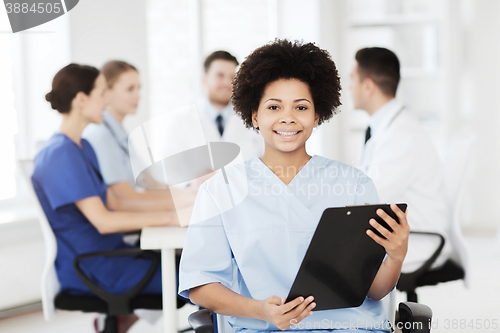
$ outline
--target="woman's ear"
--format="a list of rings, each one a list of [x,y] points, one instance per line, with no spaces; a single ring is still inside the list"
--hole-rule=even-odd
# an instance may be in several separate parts
[[[84,92],[80,91],[75,96],[72,101],[72,109],[80,109],[84,107],[86,100],[87,102],[88,97]]]
[[[254,128],[259,129],[259,127],[257,119],[257,111],[253,110],[252,113],[252,121]]]
[[[320,117],[318,113],[315,113],[314,127],[316,128],[318,126]]]

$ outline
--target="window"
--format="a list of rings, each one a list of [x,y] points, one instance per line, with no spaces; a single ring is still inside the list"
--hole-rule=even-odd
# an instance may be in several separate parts
[[[17,191],[15,172],[16,170],[14,137],[18,131],[16,110],[14,107],[14,96],[12,70],[11,41],[11,34],[5,32],[10,32],[11,30],[8,18],[5,11],[0,11],[0,49],[0,102],[1,100],[0,113],[1,118],[0,125],[0,185],[0,200],[10,199],[16,196],[16,189]]]
[[[48,139],[59,127],[60,115],[50,108],[50,104],[45,101],[45,94],[50,90],[52,78],[59,69],[70,62],[69,45],[69,20],[67,15],[26,31],[12,34],[10,24],[6,12],[0,10],[0,99],[1,103],[0,116],[0,223],[17,221],[27,217],[23,217],[31,208],[31,202],[34,198],[30,197],[26,187],[27,185],[16,166],[16,159],[33,159],[40,143]]]

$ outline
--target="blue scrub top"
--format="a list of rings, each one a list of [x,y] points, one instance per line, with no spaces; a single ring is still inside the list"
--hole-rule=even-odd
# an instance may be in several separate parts
[[[189,289],[209,283],[218,282],[246,297],[262,300],[272,296],[287,297],[321,216],[325,208],[379,203],[378,195],[372,180],[359,170],[339,162],[314,155],[287,186],[257,157],[240,164],[225,167],[226,177],[218,173],[204,183],[198,192],[186,238],[180,266],[180,296],[189,297]],[[343,332],[359,330],[390,332],[382,303],[367,296],[361,306],[351,308],[317,311],[289,329],[297,331],[314,331],[344,329]],[[279,330],[273,324],[253,318],[229,317],[229,322],[237,332],[253,333]]]
[[[73,267],[73,261],[76,256],[85,253],[126,248],[132,247],[123,242],[123,233],[118,233],[102,235],[97,230],[76,206],[75,202],[89,197],[98,196],[106,205],[106,194],[107,186],[101,177],[96,156],[91,146],[85,139],[81,139],[81,148],[75,143],[63,134],[58,133],[51,137],[44,145],[34,160],[34,172],[32,176],[32,182],[41,205],[54,232],[57,243],[56,271],[62,290],[76,294],[91,294],[90,290],[86,287],[77,275]],[[150,265],[149,258],[118,256],[120,257],[92,258],[86,259],[80,263],[84,272],[101,287],[109,292],[118,293],[124,292],[136,284],[148,269]]]
[[[125,130],[111,114],[108,110],[103,112],[104,117],[103,122],[99,124],[90,123],[82,133],[82,137],[86,139],[91,145],[96,154],[104,181],[109,185],[121,182],[129,182],[132,187],[136,187],[136,183],[132,168],[128,147],[128,134]]]

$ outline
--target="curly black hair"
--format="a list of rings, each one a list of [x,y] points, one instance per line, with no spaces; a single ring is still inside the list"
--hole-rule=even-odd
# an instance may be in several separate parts
[[[243,120],[247,128],[253,128],[252,117],[252,111],[257,110],[265,89],[268,84],[280,79],[297,79],[308,84],[313,100],[315,111],[319,116],[319,124],[329,119],[338,112],[337,108],[341,105],[340,98],[341,84],[337,69],[328,52],[311,43],[304,44],[298,41],[290,41],[286,39],[276,39],[275,41],[258,48],[251,53],[241,65],[233,80],[232,103],[235,111]]]

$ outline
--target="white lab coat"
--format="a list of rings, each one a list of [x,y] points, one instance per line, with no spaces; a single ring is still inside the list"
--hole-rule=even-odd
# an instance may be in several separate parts
[[[380,197],[381,202],[391,203],[404,202],[408,203],[408,220],[411,231],[424,231],[441,233],[445,238],[446,242],[442,252],[432,267],[436,268],[442,265],[450,257],[452,250],[447,233],[451,218],[445,195],[443,171],[442,164],[432,143],[424,131],[418,120],[399,102],[393,99],[378,110],[371,116],[370,125],[372,135],[361,151],[357,166],[373,179]],[[419,268],[422,263],[432,255],[438,244],[437,239],[427,236],[420,236],[410,235],[409,247],[403,268],[403,272],[411,272]]]
[[[224,127],[223,136],[221,137],[214,119],[211,116],[207,109],[209,107],[208,100],[199,101],[197,107],[201,123],[205,136],[207,142],[220,142],[220,141],[236,143],[240,147],[244,161],[256,157],[261,157],[264,153],[264,141],[261,135],[252,129],[246,128],[241,118],[232,111],[227,114],[224,120]]]

